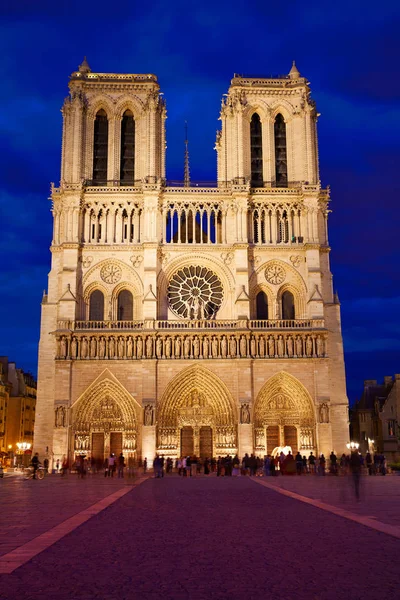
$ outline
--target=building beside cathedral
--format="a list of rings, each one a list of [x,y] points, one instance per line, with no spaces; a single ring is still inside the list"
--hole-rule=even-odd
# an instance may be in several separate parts
[[[63,106],[61,185],[52,188],[53,235],[48,290],[42,302],[35,451],[55,459],[83,453],[100,459],[112,452],[152,459],[156,452],[172,457],[194,453],[201,456],[252,453],[263,455],[282,445],[302,454],[343,452],[348,438],[348,414],[339,303],[333,291],[329,261],[328,220],[329,190],[320,187],[316,125],[318,114],[307,82],[294,65],[288,76],[261,79],[235,75],[221,105],[221,127],[216,140],[218,167],[216,184],[204,187],[190,183],[188,163],[182,185],[168,184],[165,171],[165,130],[166,108],[155,74],[94,73],[86,61],[70,76],[69,95]]]

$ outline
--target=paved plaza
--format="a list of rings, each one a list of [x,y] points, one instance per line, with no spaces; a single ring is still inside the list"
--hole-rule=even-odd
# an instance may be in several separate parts
[[[178,599],[182,598],[233,599],[305,599],[309,600],[388,599],[398,596],[399,577],[400,521],[399,517],[400,477],[363,477],[360,503],[354,500],[350,479],[343,477],[215,477],[181,478],[174,474],[158,480],[150,476],[122,480],[93,476],[80,481],[75,475],[46,477],[43,481],[25,481],[17,475],[0,480],[1,510],[0,537],[0,599],[6,600]]]

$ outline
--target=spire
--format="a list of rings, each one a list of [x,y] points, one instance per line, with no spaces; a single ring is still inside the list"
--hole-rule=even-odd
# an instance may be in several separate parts
[[[190,175],[189,160],[188,139],[188,134],[187,121],[185,121],[185,138],[184,167],[184,187],[190,187]]]
[[[91,70],[86,58],[86,56],[85,56],[83,61],[79,67],[79,72],[82,73],[87,73],[91,72]]]
[[[292,66],[292,67],[289,73],[289,78],[292,79],[297,79],[300,77],[300,73],[297,68],[294,60]]]

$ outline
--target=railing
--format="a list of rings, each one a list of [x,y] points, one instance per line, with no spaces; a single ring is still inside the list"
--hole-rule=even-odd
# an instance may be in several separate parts
[[[233,320],[190,320],[186,319],[178,320],[150,320],[118,321],[107,320],[105,321],[72,321],[62,320],[58,321],[58,330],[84,331],[91,330],[124,330],[128,331],[137,330],[194,330],[279,330],[283,329],[288,330],[325,329],[324,319],[266,320],[249,320],[245,319]]]
[[[251,329],[317,329],[326,327],[323,319],[299,319],[297,320],[248,320],[248,328]]]

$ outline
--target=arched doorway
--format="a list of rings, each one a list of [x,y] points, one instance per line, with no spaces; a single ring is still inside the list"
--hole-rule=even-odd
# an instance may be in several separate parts
[[[106,377],[91,386],[72,407],[72,431],[70,443],[70,454],[72,459],[79,454],[83,454],[100,462],[113,453],[117,456],[123,451],[125,458],[136,456],[139,446],[136,408],[131,395],[118,383],[112,379]]]
[[[202,458],[229,454],[236,454],[238,449],[237,426],[237,418],[232,399],[224,383],[213,373],[201,366],[195,365],[184,370],[170,382],[161,400],[158,416],[157,441],[157,452],[166,456],[179,456],[196,454]]]
[[[316,419],[312,399],[304,386],[293,376],[285,372],[280,372],[268,380],[261,389],[256,399],[254,413],[254,443],[255,451],[258,455],[271,454],[274,449],[280,446],[290,446],[294,454],[298,452],[309,454],[312,450],[316,455]]]

